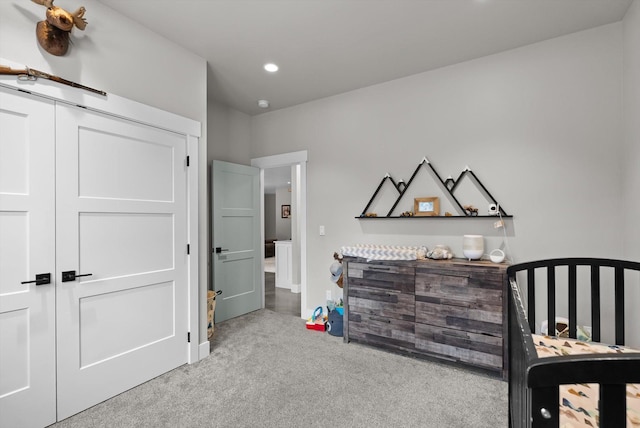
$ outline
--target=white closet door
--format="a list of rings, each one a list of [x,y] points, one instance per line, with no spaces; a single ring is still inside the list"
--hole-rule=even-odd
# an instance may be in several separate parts
[[[0,89],[0,427],[41,427],[56,422],[55,380],[55,204],[54,197],[55,181],[53,160],[55,147],[54,134],[54,109],[53,102]],[[51,274],[51,282],[47,284],[22,283],[35,280],[36,274]]]
[[[57,278],[67,271],[76,271],[76,280],[57,283],[58,374],[58,419],[65,418],[187,362],[187,291],[186,140],[184,136],[91,112],[80,108],[58,105],[56,112]]]

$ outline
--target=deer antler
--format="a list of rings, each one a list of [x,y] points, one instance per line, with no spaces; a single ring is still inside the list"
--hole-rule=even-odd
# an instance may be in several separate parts
[[[79,8],[78,8],[75,12],[70,15],[72,15],[75,26],[81,30],[85,30],[87,23],[86,19],[84,18],[83,17],[86,11],[86,10],[83,6]]]
[[[55,0],[33,0],[31,1],[35,3],[46,7],[49,8],[53,7],[53,1]]]

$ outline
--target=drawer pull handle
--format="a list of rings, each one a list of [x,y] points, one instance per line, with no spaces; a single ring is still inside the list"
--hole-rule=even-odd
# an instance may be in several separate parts
[[[443,275],[445,276],[459,278],[464,278],[469,279],[470,277],[470,275],[460,275],[450,274],[446,274],[448,275]]]
[[[387,323],[391,323],[391,320],[386,318],[371,316],[370,315],[370,319],[374,321],[378,321]]]
[[[470,308],[471,307],[469,303],[465,302],[448,301],[447,300],[445,304],[450,306],[466,308]]]
[[[447,336],[459,339],[468,340],[470,339],[469,336],[463,333],[461,334],[457,334],[447,331],[442,331],[442,335]]]
[[[373,270],[388,271],[392,268],[388,267],[383,267],[371,266],[370,269]]]
[[[375,290],[363,290],[363,291],[365,295],[374,296],[387,297],[391,297],[396,296],[396,294],[390,293],[385,291]]]

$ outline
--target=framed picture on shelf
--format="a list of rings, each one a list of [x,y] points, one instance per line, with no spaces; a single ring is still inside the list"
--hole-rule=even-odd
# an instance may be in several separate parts
[[[414,216],[439,216],[439,197],[422,197],[420,198],[414,198]]]
[[[291,214],[291,206],[289,205],[282,205],[281,208],[281,217],[284,218],[290,218]]]

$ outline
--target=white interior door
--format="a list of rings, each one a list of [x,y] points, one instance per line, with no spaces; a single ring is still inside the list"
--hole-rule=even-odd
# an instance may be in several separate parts
[[[260,309],[263,305],[263,296],[261,276],[261,250],[259,168],[218,161],[212,161],[212,193],[213,249],[213,267],[214,289],[222,292],[216,299],[215,321],[219,322]]]
[[[54,132],[54,103],[28,95],[20,95],[0,88],[0,427],[41,427],[56,422],[55,372],[55,211],[54,190],[55,182],[53,158],[55,149]],[[51,282],[46,284],[22,283],[35,280],[37,274],[51,274]]]
[[[64,272],[75,271],[76,279],[57,283],[58,379],[58,418],[62,419],[187,362],[187,267],[186,140],[184,136],[69,106],[58,106],[56,117],[57,223],[57,279],[61,279]]]

